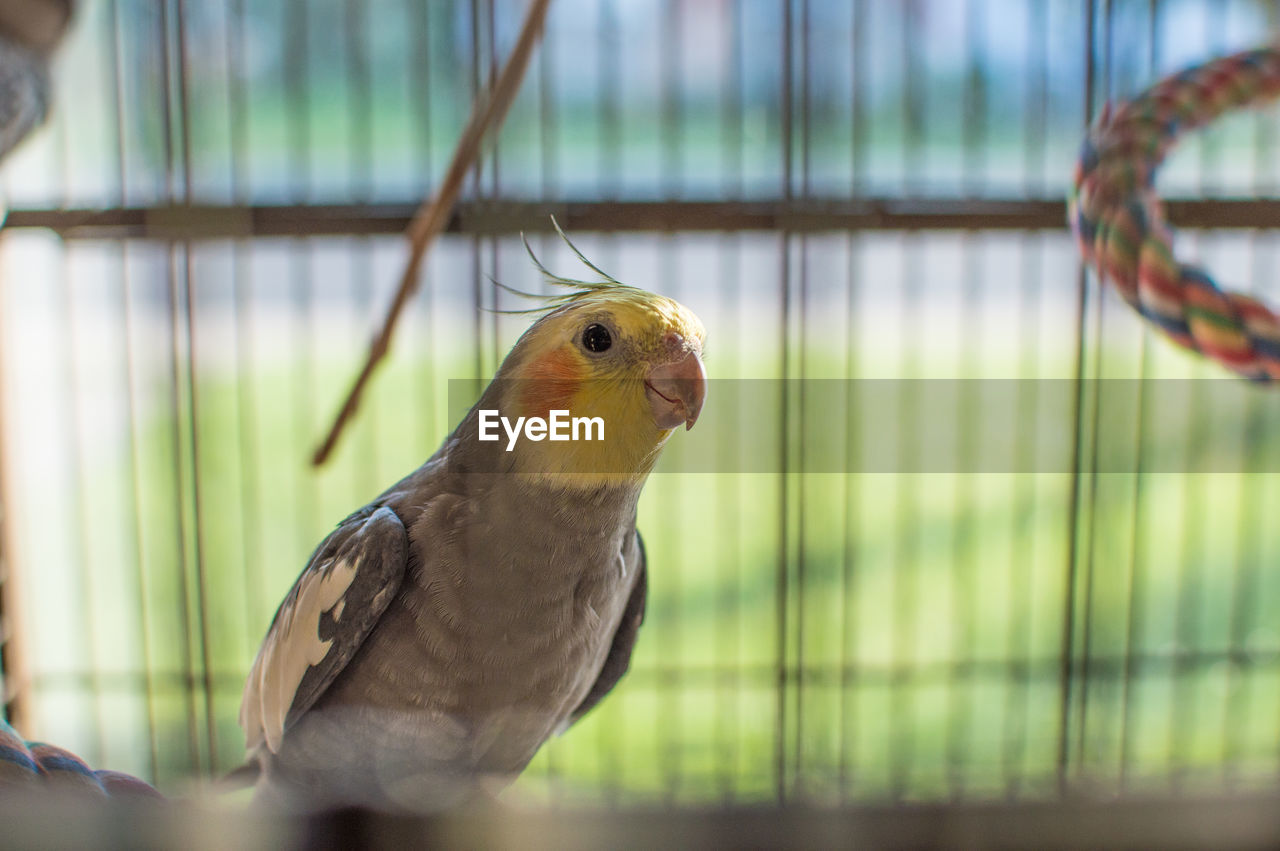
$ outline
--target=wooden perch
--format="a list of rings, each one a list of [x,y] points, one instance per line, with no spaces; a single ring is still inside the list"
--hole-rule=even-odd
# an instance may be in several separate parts
[[[409,299],[418,289],[419,273],[426,251],[447,223],[464,181],[478,157],[481,144],[487,132],[499,128],[521,85],[534,47],[541,36],[550,0],[532,0],[527,12],[516,43],[506,63],[488,90],[478,94],[469,119],[459,139],[449,166],[436,194],[419,207],[405,232],[410,244],[410,255],[400,280],[400,284],[379,332],[372,342],[365,363],[348,393],[326,437],[313,455],[312,464],[319,467],[327,460],[347,423],[357,411],[362,393],[376,367],[387,354],[399,318]]]

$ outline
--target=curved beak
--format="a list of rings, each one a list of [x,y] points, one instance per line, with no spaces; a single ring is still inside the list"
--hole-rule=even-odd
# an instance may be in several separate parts
[[[699,356],[690,350],[679,360],[653,367],[645,378],[646,392],[656,426],[662,429],[673,429],[682,423],[691,430],[699,415],[706,395],[706,374]]]

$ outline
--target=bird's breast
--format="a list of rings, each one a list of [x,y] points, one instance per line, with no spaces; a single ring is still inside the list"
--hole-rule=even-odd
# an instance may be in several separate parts
[[[395,707],[414,706],[434,717],[447,717],[462,737],[456,753],[467,766],[493,772],[517,772],[581,702],[600,672],[639,568],[622,555],[630,530],[554,530],[555,534],[512,536],[512,527],[496,528],[478,522],[472,532],[451,536],[445,544],[422,549],[422,558],[378,626],[343,685],[341,699]]]

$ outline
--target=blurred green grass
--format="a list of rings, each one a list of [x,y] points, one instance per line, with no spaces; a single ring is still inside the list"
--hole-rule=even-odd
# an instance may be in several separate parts
[[[1278,544],[1266,515],[1249,507],[1275,498],[1275,476],[1244,474],[1086,473],[1073,567],[1070,561],[1070,473],[779,474],[669,473],[653,475],[641,501],[640,524],[650,555],[650,607],[631,672],[612,697],[566,735],[548,744],[512,793],[516,801],[764,800],[779,787],[820,799],[1051,791],[1064,729],[1075,771],[1134,781],[1185,774],[1272,773],[1280,726],[1270,709],[1280,697],[1276,626],[1268,616],[1280,590],[1266,575]],[[140,533],[141,590],[127,556],[94,567],[96,603],[123,623],[146,622],[145,640],[110,653],[108,668],[131,672],[132,694],[101,693],[94,712],[145,724],[143,662],[153,672],[150,697],[161,783],[176,783],[196,770],[229,769],[244,757],[236,717],[241,682],[272,613],[315,545],[337,521],[422,461],[448,429],[446,406],[429,389],[475,365],[426,360],[388,371],[331,465],[316,473],[305,465],[315,423],[297,414],[300,375],[317,388],[344,369],[336,363],[254,371],[243,378],[209,375],[197,382],[195,469],[172,463],[186,452],[186,425],[168,409],[153,411],[138,424],[138,516],[113,496],[129,468],[99,468],[89,482],[94,503],[115,507],[92,515],[94,526],[135,525]],[[101,762],[148,773],[136,736],[105,742]],[[1154,456],[1203,434],[1218,410],[1156,433],[1170,447],[1143,445]],[[1064,717],[1061,662],[1067,601],[1073,598],[1076,638]],[[1099,470],[1124,470],[1137,446],[1103,439]],[[1275,431],[1262,429],[1236,448],[1252,455],[1274,451]],[[1099,435],[1114,435],[1133,413],[1114,408],[1100,415]],[[122,636],[101,620],[93,645],[120,646]],[[195,476],[199,503],[182,497],[178,476]],[[191,752],[211,725],[215,753]],[[1175,660],[1178,655],[1225,654],[1203,662]],[[194,568],[197,515],[202,578]],[[1039,411],[1028,408],[1016,420],[1032,424]]]

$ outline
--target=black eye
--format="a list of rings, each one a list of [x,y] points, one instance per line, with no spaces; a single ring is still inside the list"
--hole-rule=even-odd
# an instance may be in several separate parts
[[[607,351],[611,346],[613,341],[609,330],[601,324],[595,323],[585,327],[582,336],[582,344],[588,351],[597,353]]]

